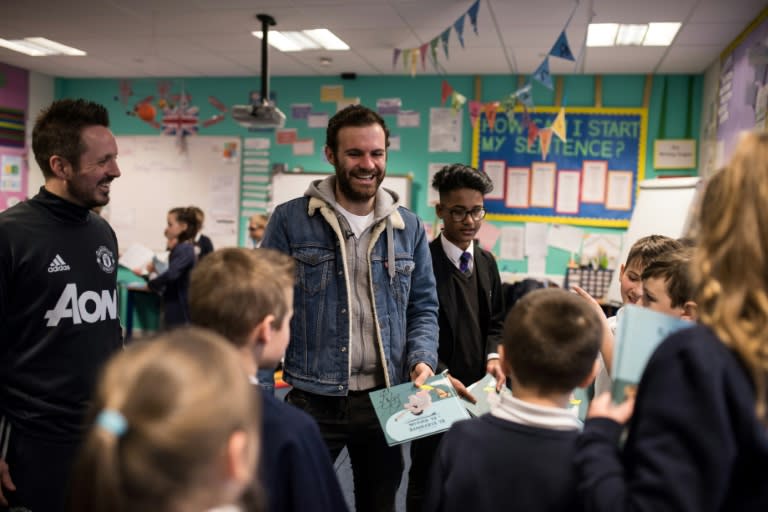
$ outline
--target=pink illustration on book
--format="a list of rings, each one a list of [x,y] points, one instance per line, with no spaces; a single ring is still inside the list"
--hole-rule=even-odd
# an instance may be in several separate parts
[[[428,389],[421,388],[415,393],[408,396],[408,403],[402,404],[405,410],[398,415],[394,421],[398,421],[409,412],[415,416],[421,415],[425,411],[432,405],[432,400]]]

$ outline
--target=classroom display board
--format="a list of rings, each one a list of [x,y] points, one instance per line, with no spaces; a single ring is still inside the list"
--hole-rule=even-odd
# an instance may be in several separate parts
[[[131,243],[139,243],[157,251],[166,250],[164,232],[168,210],[175,207],[198,206],[205,212],[204,232],[211,238],[215,248],[237,245],[237,240],[240,191],[241,144],[239,136],[187,136],[184,150],[179,146],[177,137],[161,136],[117,136],[119,153],[118,162],[122,175],[112,183],[110,203],[103,212],[117,234],[120,249],[125,250]]]
[[[332,173],[279,173],[272,176],[270,206],[270,212],[276,206],[292,199],[303,196],[311,182],[318,179],[323,179]],[[411,176],[396,176],[387,174],[381,186],[397,193],[400,198],[400,204],[409,208],[411,207],[411,184],[412,180]]]
[[[674,238],[680,238],[687,233],[699,203],[704,183],[699,176],[645,180],[639,184],[638,201],[625,236],[619,261],[624,263],[631,247],[639,238],[654,234],[664,235]],[[621,304],[621,296],[619,286],[619,273],[615,272],[610,286],[604,299],[609,303]]]
[[[551,126],[561,109],[556,107],[537,107],[534,112],[497,112],[492,126],[484,113],[473,132],[473,165],[487,173],[494,183],[494,191],[484,197],[490,220],[540,222],[610,227],[627,227],[635,205],[637,186],[644,176],[646,148],[647,109],[631,109],[565,108],[565,143],[552,133],[545,159],[538,138],[529,145],[526,115],[539,129]]]

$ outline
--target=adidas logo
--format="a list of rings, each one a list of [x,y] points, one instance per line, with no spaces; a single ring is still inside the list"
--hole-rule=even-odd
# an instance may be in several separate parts
[[[53,259],[49,265],[48,270],[49,273],[52,273],[64,271],[70,271],[70,266],[62,259],[60,255],[56,254],[55,258]]]

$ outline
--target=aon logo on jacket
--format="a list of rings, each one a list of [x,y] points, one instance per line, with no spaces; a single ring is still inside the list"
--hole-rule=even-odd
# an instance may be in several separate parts
[[[63,318],[72,318],[73,324],[94,323],[108,319],[117,319],[117,303],[116,290],[102,290],[100,294],[92,290],[85,291],[78,295],[76,283],[69,283],[65,287],[54,308],[45,312],[48,327],[56,327]]]

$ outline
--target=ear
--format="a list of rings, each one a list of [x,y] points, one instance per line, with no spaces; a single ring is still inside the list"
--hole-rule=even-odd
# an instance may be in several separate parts
[[[72,167],[66,159],[58,155],[52,155],[49,159],[49,164],[55,176],[60,179],[64,180],[68,179],[71,175],[73,170]]]
[[[504,347],[502,344],[498,344],[497,348],[497,352],[499,356],[502,372],[507,376],[511,375],[511,368],[507,361]]]
[[[595,379],[601,367],[601,364],[599,358],[595,358],[592,369],[590,373],[577,387],[582,388],[587,388]]]
[[[696,321],[698,317],[698,308],[697,304],[693,301],[686,301],[683,305],[683,312],[681,318],[692,321]]]
[[[621,264],[620,267],[619,275],[620,277],[623,276],[625,269],[625,265],[623,264]]]
[[[330,164],[335,166],[336,165],[336,161],[335,156],[332,150],[329,146],[325,145],[324,148],[325,155],[327,160]]]
[[[254,466],[251,452],[254,448],[249,441],[247,434],[242,431],[235,431],[230,436],[227,442],[224,467],[226,477],[239,483],[246,484],[251,480]]]
[[[269,314],[258,324],[254,328],[252,332],[254,348],[263,350],[264,346],[269,344],[274,334],[273,324],[275,320],[275,316],[273,314]]]
[[[435,212],[437,217],[441,219],[443,219],[443,207],[441,203],[439,202],[435,204]]]

